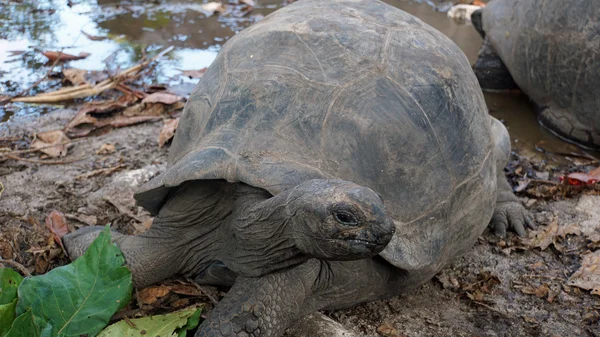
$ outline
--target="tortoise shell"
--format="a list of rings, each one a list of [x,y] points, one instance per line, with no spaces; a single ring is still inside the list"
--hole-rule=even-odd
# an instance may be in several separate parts
[[[188,100],[171,148],[166,171],[143,186],[136,195],[138,203],[156,215],[170,190],[185,181],[200,179],[222,179],[232,182],[241,182],[264,189],[275,195],[308,179],[331,178],[347,180],[369,187],[380,194],[397,227],[393,240],[381,254],[387,261],[421,279],[431,276],[453,257],[468,250],[489,222],[495,201],[496,169],[490,119],[480,87],[463,52],[445,36],[411,15],[376,0],[302,0],[275,12],[236,35],[226,43]]]

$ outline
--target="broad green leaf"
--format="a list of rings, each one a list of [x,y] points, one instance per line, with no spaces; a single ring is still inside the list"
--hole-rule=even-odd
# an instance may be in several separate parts
[[[15,298],[12,303],[0,305],[0,337],[4,336],[10,329],[11,325],[15,318],[15,314],[17,299]]]
[[[200,316],[202,311],[202,307],[199,307],[197,311],[191,316],[188,319],[186,325],[181,328],[179,332],[179,337],[186,337],[187,331],[195,328],[199,325],[200,321]]]
[[[201,309],[199,306],[194,306],[164,315],[159,315],[129,320],[129,323],[123,320],[109,326],[102,331],[97,337],[146,337],[150,336],[155,337],[177,337],[182,335],[185,336],[186,331],[194,328],[198,325]]]
[[[18,289],[17,315],[30,310],[34,321],[39,324],[42,337],[49,336],[94,336],[107,325],[111,316],[128,303],[131,297],[132,285],[131,273],[124,265],[124,256],[117,246],[111,243],[109,227],[107,225],[82,256],[70,264],[55,269],[44,275],[25,278]]]
[[[17,296],[17,289],[24,278],[18,273],[10,268],[0,268],[0,305],[7,304],[11,303]]]
[[[10,329],[12,323],[16,315],[15,313],[17,301],[17,289],[23,279],[21,275],[12,269],[8,268],[0,268],[0,337],[4,336]]]
[[[36,337],[40,336],[39,327],[37,326],[32,313],[32,310],[28,310],[19,316],[13,321],[11,329],[8,332],[5,337]]]

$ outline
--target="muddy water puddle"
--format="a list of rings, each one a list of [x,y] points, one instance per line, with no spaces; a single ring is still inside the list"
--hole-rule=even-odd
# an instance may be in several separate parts
[[[68,62],[68,67],[90,70],[121,69],[138,63],[145,55],[169,46],[174,46],[175,50],[162,59],[152,77],[145,80],[150,84],[160,83],[190,91],[197,81],[181,74],[181,70],[195,70],[209,66],[216,56],[222,44],[238,32],[277,9],[287,4],[286,0],[256,0],[254,9],[244,16],[242,12],[224,16],[207,15],[202,6],[203,1],[141,1],[87,0],[71,1],[67,0],[15,1],[0,0],[0,94],[11,95],[29,87],[48,71],[47,59],[40,52],[47,50],[61,50],[68,54],[90,53],[89,58]],[[558,148],[571,147],[537,124],[532,107],[525,97],[485,93],[486,99],[492,114],[505,122],[517,148],[525,148],[534,152],[537,145],[541,144],[552,152],[558,152]],[[449,19],[443,11],[448,9],[451,1],[427,0],[419,1],[407,0],[383,0],[418,17],[451,38],[465,53],[472,64],[475,60],[482,40],[470,24],[459,24]],[[0,123],[7,121],[13,116],[35,116],[60,108],[62,106],[10,104],[0,108]],[[46,81],[30,90],[30,94],[44,91],[58,85],[62,79],[57,78]]]

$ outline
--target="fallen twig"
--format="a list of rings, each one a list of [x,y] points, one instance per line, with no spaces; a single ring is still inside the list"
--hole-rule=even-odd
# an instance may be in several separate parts
[[[216,305],[218,302],[218,300],[213,297],[209,292],[200,285],[191,279],[190,278],[186,278],[186,281],[192,284],[193,285],[214,304]]]
[[[137,65],[127,69],[110,78],[99,83],[92,87],[88,84],[82,85],[75,87],[62,89],[52,92],[40,94],[35,96],[14,98],[9,101],[15,102],[36,103],[53,103],[81,98],[98,95],[107,90],[117,87],[121,81],[126,80],[130,75],[140,71],[156,60],[172,50],[174,47],[170,46],[152,58]]]
[[[31,163],[47,165],[56,165],[67,164],[77,162],[85,159],[85,157],[77,158],[79,159],[63,160],[39,160],[24,158],[12,155],[6,154],[4,154],[4,156],[10,159]]]
[[[23,265],[15,261],[11,260],[6,260],[0,257],[0,264],[4,264],[9,265],[16,268],[17,269],[25,276],[27,277],[31,277],[32,275]]]
[[[59,52],[58,57],[53,63],[50,68],[43,77],[42,77],[29,87],[21,91],[12,97],[10,97],[7,99],[0,101],[0,105],[4,104],[9,101],[13,101],[19,97],[25,94],[38,85],[49,76],[55,67],[59,62],[60,60],[60,56],[62,52]]]
[[[126,165],[122,164],[116,166],[107,168],[99,169],[83,174],[79,175],[74,178],[77,180],[81,179],[85,179],[98,175],[103,174],[107,175],[114,172],[118,170],[126,167]]]
[[[479,301],[473,300],[472,301],[472,302],[484,307],[505,317],[509,318],[512,316],[507,313],[503,312],[488,305]]]
[[[32,148],[25,150],[17,150],[9,152],[4,153],[0,152],[0,157],[11,155],[23,154],[27,153],[36,152],[40,150],[57,146],[75,143],[84,141],[84,139],[79,139],[75,140],[71,140],[57,143],[37,148]]]
[[[116,208],[119,213],[127,216],[143,224],[144,220],[135,215],[124,207],[114,202],[105,196],[103,199],[108,203],[114,207]]]

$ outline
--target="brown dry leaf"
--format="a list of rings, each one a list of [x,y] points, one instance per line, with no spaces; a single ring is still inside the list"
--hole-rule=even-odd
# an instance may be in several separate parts
[[[255,4],[254,0],[239,0],[239,2],[247,5],[250,6],[254,7],[255,5]]]
[[[72,85],[77,86],[81,85],[86,84],[88,83],[86,79],[87,71],[85,70],[73,68],[68,68],[70,69],[64,69],[63,71],[63,75],[65,79],[69,81]]]
[[[96,154],[102,155],[106,155],[111,154],[115,152],[115,145],[106,143],[106,144],[101,145],[101,146],[96,152]]]
[[[14,254],[13,250],[11,246],[8,242],[2,241],[0,241],[0,257],[4,259],[10,260],[14,258]]]
[[[46,227],[55,235],[54,239],[60,246],[61,242],[60,239],[64,236],[69,233],[69,231],[65,216],[61,211],[54,210],[46,217],[45,221]]]
[[[73,144],[64,144],[48,147],[50,145],[54,144],[58,144],[66,142],[70,140],[64,132],[60,130],[55,130],[53,131],[38,133],[35,140],[31,143],[31,148],[36,149],[40,148],[39,152],[40,151],[44,153],[50,157],[63,157],[67,155],[68,149]]]
[[[80,215],[66,214],[65,213],[66,218],[74,220],[87,225],[89,226],[93,226],[97,225],[98,221],[96,216],[92,215],[78,214]]]
[[[226,13],[227,9],[221,2],[208,2],[210,3],[203,4],[201,7],[202,12],[208,17],[213,16],[216,12],[220,14]]]
[[[124,108],[132,104],[132,102],[128,101],[101,101],[97,102],[92,102],[85,105],[80,109],[74,117],[67,125],[64,129],[69,132],[76,127],[82,124],[90,123],[89,114],[94,113],[98,114],[103,113],[111,113]]]
[[[190,78],[202,78],[207,69],[206,67],[198,70],[181,70],[181,75],[186,76]]]
[[[583,259],[581,263],[581,267],[568,279],[568,284],[579,288],[591,291],[591,293],[600,296],[600,250],[599,250],[582,255]]]
[[[101,41],[107,39],[107,37],[98,36],[94,36],[87,33],[82,30],[81,29],[81,33],[89,39],[93,41]]]
[[[142,100],[142,103],[161,103],[169,105],[177,102],[182,100],[183,98],[172,93],[166,92],[156,92],[146,97]]]
[[[548,284],[544,283],[537,288],[535,289],[535,293],[534,293],[536,297],[541,298],[547,297],[549,293],[549,288]]]
[[[164,121],[164,125],[159,135],[158,140],[159,147],[163,147],[174,135],[179,123],[179,118],[175,118],[177,119],[167,119]]]
[[[164,113],[164,108],[159,104],[148,105],[149,109],[137,111],[130,116],[125,116],[121,114],[114,114],[108,117],[96,117],[89,115],[92,113],[97,114],[112,114],[131,104],[131,101],[119,102],[110,101],[112,102],[102,102],[99,104],[90,104],[81,109],[73,119],[68,124],[65,129],[68,134],[74,137],[82,137],[86,136],[95,130],[107,127],[113,127],[117,128],[136,124],[149,121],[156,121],[163,118],[160,114]]]
[[[582,233],[581,229],[579,225],[575,223],[566,226],[560,227],[557,233],[557,235],[563,238],[570,234],[575,235],[581,235]]]
[[[48,271],[50,264],[50,262],[61,254],[63,250],[59,248],[56,248],[49,246],[45,248],[37,248],[33,247],[27,251],[31,253],[35,256],[35,270],[37,274],[42,274]]]
[[[544,267],[547,265],[543,262],[545,261],[539,261],[535,263],[527,266],[527,268],[531,270],[536,270]]]
[[[491,293],[494,287],[501,283],[500,279],[496,276],[487,271],[483,271],[477,275],[478,280],[476,282],[463,286],[462,289],[466,291],[479,290],[483,293]]]
[[[190,284],[176,284],[172,286],[171,291],[174,293],[181,295],[193,296],[197,297],[199,296],[203,296],[202,292],[195,286]]]
[[[538,325],[539,323],[535,318],[524,315],[522,317],[525,321],[526,322],[534,325]]]
[[[123,110],[122,115],[126,117],[141,116],[158,116],[163,115],[166,109],[164,104],[158,103],[140,103],[129,107]]]
[[[147,305],[151,304],[155,302],[160,298],[166,296],[170,291],[171,287],[166,285],[160,285],[156,286],[145,288],[138,292],[137,296],[138,300],[141,304],[145,304]]]
[[[549,225],[545,227],[535,231],[531,231],[529,234],[529,238],[523,239],[521,240],[523,243],[531,248],[539,248],[542,250],[544,250],[554,242],[554,238],[558,235],[558,223],[555,218]]]
[[[484,302],[484,299],[485,295],[482,291],[478,290],[473,291],[475,292],[467,292],[466,294],[468,298],[474,301],[479,302]]]
[[[169,303],[171,307],[176,309],[180,308],[184,308],[189,306],[191,301],[187,298],[181,298],[172,301]]]
[[[48,58],[50,62],[55,62],[57,59],[62,62],[67,61],[84,59],[90,55],[89,53],[85,53],[83,52],[78,55],[73,55],[61,52],[50,51],[46,51],[41,53]]]
[[[398,337],[402,336],[398,330],[389,323],[385,322],[377,328],[377,332],[381,335],[387,337]]]

